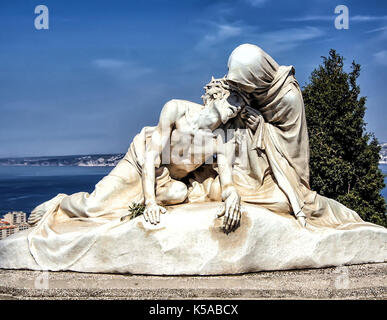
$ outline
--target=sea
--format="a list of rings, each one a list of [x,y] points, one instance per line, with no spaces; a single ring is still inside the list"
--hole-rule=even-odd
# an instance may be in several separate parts
[[[92,192],[96,183],[111,171],[114,167],[95,167],[61,166],[0,166],[0,216],[10,211],[22,211],[28,214],[38,205],[54,197],[59,193],[71,194],[83,191]],[[387,164],[380,164],[381,169],[387,176]],[[382,195],[387,199],[387,187],[382,191]],[[385,182],[387,186],[387,177],[385,177]]]
[[[0,216],[10,211],[22,211],[28,214],[38,205],[54,197],[59,193],[71,194],[83,191],[92,192],[96,183],[111,171],[114,167],[93,167],[71,166],[0,166]]]

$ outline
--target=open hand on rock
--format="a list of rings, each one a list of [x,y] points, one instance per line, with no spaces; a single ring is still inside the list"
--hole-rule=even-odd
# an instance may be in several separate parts
[[[154,203],[154,204],[147,205],[144,211],[144,217],[145,221],[150,222],[150,223],[155,225],[159,223],[160,221],[160,214],[164,214],[167,210],[165,208]]]
[[[241,217],[240,202],[240,197],[237,191],[231,191],[227,196],[225,199],[224,204],[225,202],[224,208],[222,208],[222,212],[218,214],[218,218],[224,216],[223,221],[223,228],[226,234],[232,231],[233,231],[239,226]]]

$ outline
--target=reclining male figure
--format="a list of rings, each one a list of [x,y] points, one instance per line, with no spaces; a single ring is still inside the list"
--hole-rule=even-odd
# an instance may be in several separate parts
[[[224,216],[224,223],[225,231],[229,232],[238,225],[240,218],[240,198],[233,184],[231,169],[231,157],[226,157],[227,144],[222,139],[224,135],[216,134],[216,129],[222,124],[235,117],[241,109],[243,102],[239,95],[225,87],[224,83],[213,79],[205,88],[204,105],[182,100],[172,100],[166,103],[162,109],[159,122],[156,127],[145,127],[134,138],[127,153],[124,157],[110,173],[97,183],[92,193],[80,192],[70,195],[60,194],[36,207],[31,213],[29,221],[32,225],[36,224],[47,214],[53,214],[59,219],[75,218],[88,219],[102,218],[101,223],[107,218],[126,217],[129,203],[145,203],[144,218],[152,224],[157,224],[160,220],[160,213],[167,211],[159,205],[171,205],[185,202],[187,195],[187,187],[181,180],[206,162],[209,157],[217,156],[217,163],[221,187],[215,191],[225,202],[224,211],[219,214]],[[208,143],[218,149],[208,152]],[[165,154],[171,154],[170,159],[165,159]]]
[[[142,174],[143,188],[146,208],[143,217],[154,225],[160,222],[160,213],[167,211],[159,203],[173,204],[175,198],[178,203],[187,197],[187,187],[170,187],[166,190],[159,189],[157,193],[155,189],[155,178],[158,170],[168,169],[170,177],[175,180],[182,179],[205,163],[208,158],[216,155],[222,198],[225,202],[224,213],[224,228],[226,232],[232,231],[239,223],[241,215],[240,208],[240,198],[233,184],[232,177],[232,165],[230,161],[231,157],[227,154],[228,150],[232,150],[232,146],[228,146],[223,135],[217,135],[214,130],[236,116],[243,106],[243,100],[234,92],[229,91],[223,87],[221,82],[213,79],[206,87],[205,106],[184,100],[172,100],[165,104],[161,112],[159,122],[151,137],[146,149]],[[212,153],[208,155],[208,143],[215,147]],[[169,163],[163,163],[165,153]]]

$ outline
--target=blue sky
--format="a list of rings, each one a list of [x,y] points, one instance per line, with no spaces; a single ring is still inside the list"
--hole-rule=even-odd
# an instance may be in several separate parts
[[[362,65],[360,81],[362,94],[368,97],[366,119],[368,130],[374,132],[380,141],[387,141],[386,117],[387,113],[387,1],[351,1],[311,0],[307,1],[255,0],[210,1],[206,0],[154,1],[138,1],[0,0],[0,157],[125,152],[134,136],[144,125],[156,125],[161,106],[170,99],[177,98],[199,102],[205,85],[212,76],[221,77],[227,73],[227,59],[234,47],[247,42],[259,45],[283,65],[295,65],[297,80],[304,85],[312,70],[320,64],[322,55],[327,55],[331,47],[346,57],[347,67],[353,59]],[[34,25],[34,7],[43,3],[49,8],[50,30],[35,30]],[[334,8],[340,4],[348,5],[350,17],[348,30],[337,30],[334,26]]]

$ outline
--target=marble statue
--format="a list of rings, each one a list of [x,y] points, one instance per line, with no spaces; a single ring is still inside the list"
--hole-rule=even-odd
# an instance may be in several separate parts
[[[129,202],[140,203],[145,203],[144,219],[152,224],[160,223],[160,214],[167,211],[162,205],[171,205],[183,203],[188,196],[188,189],[186,184],[180,181],[204,164],[207,158],[211,158],[216,154],[220,183],[217,188],[213,187],[214,199],[220,192],[225,204],[225,231],[230,231],[237,225],[240,219],[240,197],[233,186],[230,159],[226,158],[226,143],[215,130],[222,124],[227,122],[238,114],[244,104],[243,100],[237,94],[226,89],[227,85],[214,79],[206,87],[205,105],[182,100],[172,100],[166,103],[161,111],[158,125],[154,127],[145,127],[134,139],[129,150],[113,171],[98,184],[92,194],[83,192],[68,196],[56,198],[40,205],[30,214],[29,221],[33,225],[48,211],[48,207],[59,204],[59,209],[73,216],[93,218],[122,209],[127,212]],[[209,144],[216,148],[208,148]]]
[[[60,194],[35,208],[29,218],[32,228],[0,241],[0,268],[44,270],[70,270],[84,272],[112,272],[146,274],[227,274],[269,270],[333,266],[359,263],[382,262],[387,260],[387,229],[364,221],[356,213],[338,202],[320,195],[309,188],[309,142],[302,95],[292,66],[281,66],[257,45],[245,44],[236,48],[229,57],[227,76],[211,80],[205,87],[203,105],[183,100],[170,100],[162,108],[157,126],[143,128],[133,140],[127,153],[114,169],[96,185],[92,193],[81,192],[71,195]],[[136,217],[128,208],[132,204],[143,206],[143,213]]]

